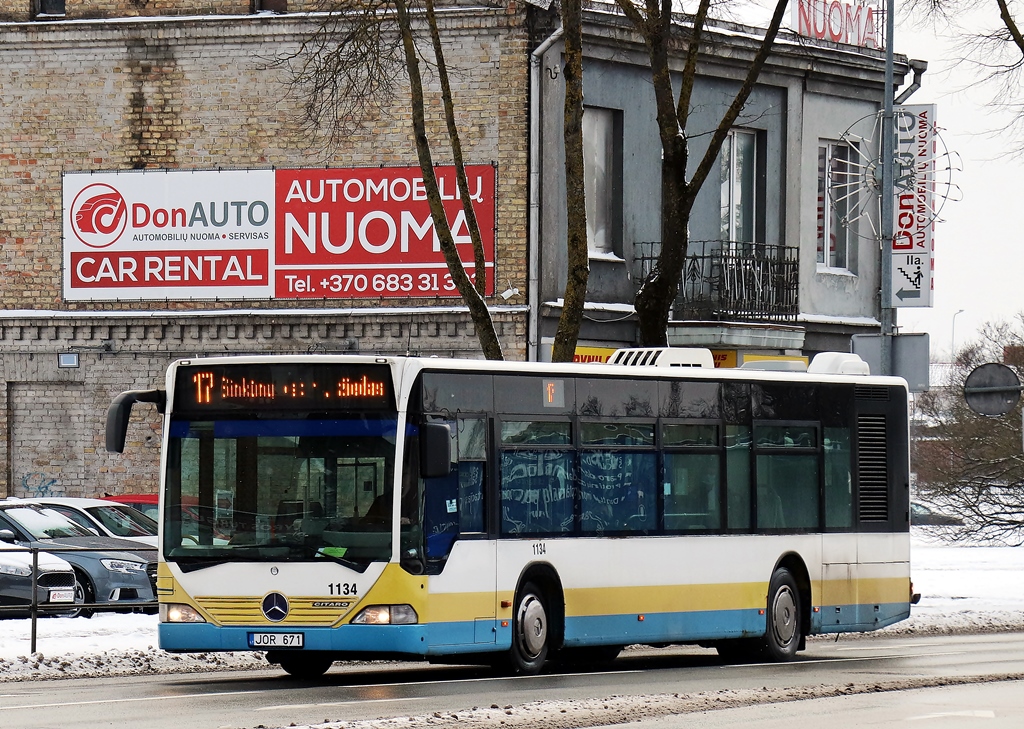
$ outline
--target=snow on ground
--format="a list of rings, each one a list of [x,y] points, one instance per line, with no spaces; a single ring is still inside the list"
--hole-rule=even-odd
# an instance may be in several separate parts
[[[215,653],[179,655],[168,654],[157,649],[157,615],[99,613],[91,619],[49,618],[38,620],[36,654],[30,653],[30,621],[23,619],[0,620],[0,682],[25,678],[191,672],[234,669],[269,668],[260,653]],[[881,632],[889,634],[983,632],[1024,630],[1024,547],[972,547],[944,545],[915,530],[912,558],[912,574],[915,590],[922,594],[921,603],[913,608],[911,618]]]

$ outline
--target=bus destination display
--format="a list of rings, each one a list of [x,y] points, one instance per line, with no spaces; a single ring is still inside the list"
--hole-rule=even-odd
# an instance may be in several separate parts
[[[395,409],[390,370],[386,365],[314,364],[288,363],[272,364],[240,364],[231,364],[184,366],[178,369],[175,385],[175,409],[181,411],[229,410],[247,409],[320,411],[325,410],[374,410]]]

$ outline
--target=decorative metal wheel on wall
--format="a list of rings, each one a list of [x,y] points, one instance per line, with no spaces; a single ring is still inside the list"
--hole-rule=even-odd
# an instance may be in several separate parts
[[[827,190],[830,204],[836,213],[838,223],[857,236],[875,239],[881,239],[882,149],[882,111],[857,120],[841,135],[839,143],[831,146],[827,168]],[[935,146],[931,160],[921,162],[912,151],[913,145],[902,145],[899,140],[912,140],[918,130],[906,127],[908,116],[898,106],[894,111],[896,150],[894,161],[894,190],[897,197],[902,192],[913,193],[926,188],[933,194],[915,199],[915,215],[928,223],[939,221],[945,203],[961,199],[961,190],[953,181],[954,173],[962,169],[959,154],[948,150],[936,126],[930,123]]]

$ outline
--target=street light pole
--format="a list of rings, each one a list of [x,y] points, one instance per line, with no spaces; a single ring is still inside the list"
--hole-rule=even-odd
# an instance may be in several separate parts
[[[951,356],[950,360],[952,364],[956,359],[955,334],[955,328],[956,318],[959,314],[964,313],[965,309],[961,309],[952,315],[951,338]]]
[[[895,319],[895,313],[892,303],[892,259],[894,227],[894,153],[895,149],[894,116],[894,0],[886,0],[885,70],[883,109],[881,131],[881,152],[882,164],[881,197],[880,296],[880,322],[881,326],[880,353],[880,374],[887,375],[893,373],[892,347]]]

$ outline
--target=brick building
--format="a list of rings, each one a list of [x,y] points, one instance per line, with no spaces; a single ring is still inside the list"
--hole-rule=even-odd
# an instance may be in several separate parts
[[[124,389],[156,387],[170,360],[205,353],[368,351],[478,357],[479,343],[459,298],[233,299],[218,289],[203,297],[153,299],[73,300],[62,291],[62,184],[65,173],[127,171],[125,185],[147,170],[243,170],[321,167],[360,169],[368,166],[417,164],[406,95],[402,92],[335,149],[327,152],[303,133],[288,71],[267,61],[294,48],[316,28],[317,18],[295,13],[314,8],[314,2],[186,1],[26,0],[0,8],[0,379],[0,463],[0,495],[86,495],[155,490],[158,480],[159,422],[155,412],[143,412],[125,456],[108,455],[102,446],[104,413],[113,396]],[[495,276],[502,284],[526,291],[526,12],[514,6],[497,5],[447,10],[442,18],[448,53],[466,163],[492,165],[495,171]],[[492,297],[493,318],[507,357],[524,357],[525,299]],[[428,121],[436,131],[444,121],[435,105]],[[439,144],[434,151],[436,164],[451,163]],[[256,12],[262,7],[287,7],[289,14]]]
[[[136,191],[166,185],[187,198],[191,187],[225,195],[216,205],[164,210],[151,239],[178,240],[164,232],[174,216],[216,226],[243,209],[230,175],[272,176],[268,196],[286,175],[319,179],[321,195],[329,174],[415,167],[417,160],[404,86],[329,150],[305,133],[289,70],[271,61],[294,52],[321,22],[315,0],[20,0],[0,8],[0,434],[0,495],[86,495],[157,490],[160,424],[154,411],[138,407],[125,455],[113,457],[102,448],[104,413],[116,392],[161,386],[163,369],[175,358],[214,353],[379,352],[479,357],[479,345],[462,301],[437,290],[421,296],[378,288],[380,295],[329,295],[293,272],[293,288],[233,293],[229,287],[101,289],[103,251],[83,253],[70,224],[80,191],[91,183]],[[691,221],[691,259],[669,327],[670,343],[713,347],[717,360],[736,366],[749,356],[801,356],[825,349],[846,349],[852,334],[878,332],[879,246],[872,236],[838,224],[844,215],[826,196],[828,158],[868,150],[851,146],[843,133],[881,108],[884,62],[882,51],[781,34],[743,117],[728,137],[729,163],[703,187]],[[522,360],[548,357],[566,274],[561,55],[557,8],[538,0],[445,4],[440,16],[466,162],[493,169],[493,255],[488,302],[506,356]],[[591,279],[581,339],[585,357],[599,358],[637,338],[632,299],[660,244],[660,157],[645,46],[613,7],[597,5],[585,15],[584,74],[588,145],[597,140],[606,198],[592,219],[604,221],[606,234],[591,242]],[[718,26],[694,90],[693,164],[756,49],[759,33],[743,26]],[[312,251],[317,212],[283,229]],[[134,280],[146,264],[123,257],[104,274]],[[438,99],[427,104],[428,130],[440,136],[445,124]],[[434,145],[435,164],[451,163],[442,144]],[[901,80],[909,66],[900,56],[895,73]],[[180,279],[189,263],[175,261],[174,276]],[[161,271],[170,280],[170,258]]]

